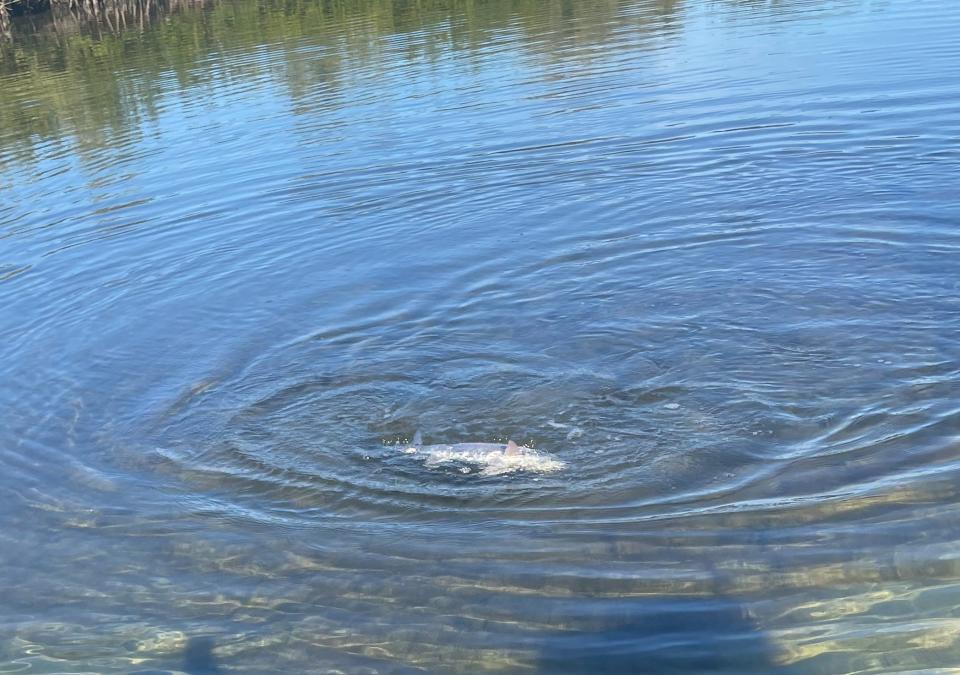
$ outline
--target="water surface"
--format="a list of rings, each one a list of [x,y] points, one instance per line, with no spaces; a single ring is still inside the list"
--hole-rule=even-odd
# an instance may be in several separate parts
[[[20,22],[0,58],[0,673],[275,672],[400,673],[932,672],[960,666],[960,391],[960,6],[950,0],[781,0],[539,0],[314,3],[227,0],[111,27]],[[401,450],[419,428],[428,443],[521,441],[564,462],[563,471],[486,476],[416,461]]]

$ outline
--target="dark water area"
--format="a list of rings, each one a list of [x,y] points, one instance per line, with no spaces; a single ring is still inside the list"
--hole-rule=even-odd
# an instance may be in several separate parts
[[[960,5],[950,0],[467,0],[303,2],[225,1],[110,22],[18,20],[0,60],[0,673],[947,673],[960,666]],[[519,441],[564,464],[561,470],[487,473],[402,452],[419,428],[427,443]]]

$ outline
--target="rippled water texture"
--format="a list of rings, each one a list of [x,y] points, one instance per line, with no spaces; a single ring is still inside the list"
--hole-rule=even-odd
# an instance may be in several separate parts
[[[111,28],[21,21],[0,59],[0,673],[412,673],[943,672],[960,666],[960,8],[954,0],[513,0],[288,2],[221,1]],[[517,441],[562,464],[562,470],[485,472],[458,461],[431,462],[403,452],[419,428],[426,444]]]

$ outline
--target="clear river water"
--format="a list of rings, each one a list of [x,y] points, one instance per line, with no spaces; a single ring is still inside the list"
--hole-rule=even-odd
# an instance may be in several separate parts
[[[960,4],[953,0],[217,0],[150,13],[107,13],[102,22],[21,17],[0,47],[0,673],[400,673],[810,673],[945,673],[960,670]],[[471,461],[427,461],[404,450],[419,429],[426,444],[521,442],[561,469],[485,471]]]

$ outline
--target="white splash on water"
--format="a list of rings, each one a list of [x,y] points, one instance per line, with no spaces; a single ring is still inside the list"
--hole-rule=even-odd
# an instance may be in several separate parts
[[[564,462],[546,453],[534,449],[513,444],[471,443],[447,444],[411,446],[402,449],[403,453],[417,456],[422,459],[424,466],[432,468],[448,465],[457,467],[461,473],[470,474],[476,469],[475,475],[484,476],[496,476],[516,472],[526,472],[542,474],[560,471],[566,466]]]

